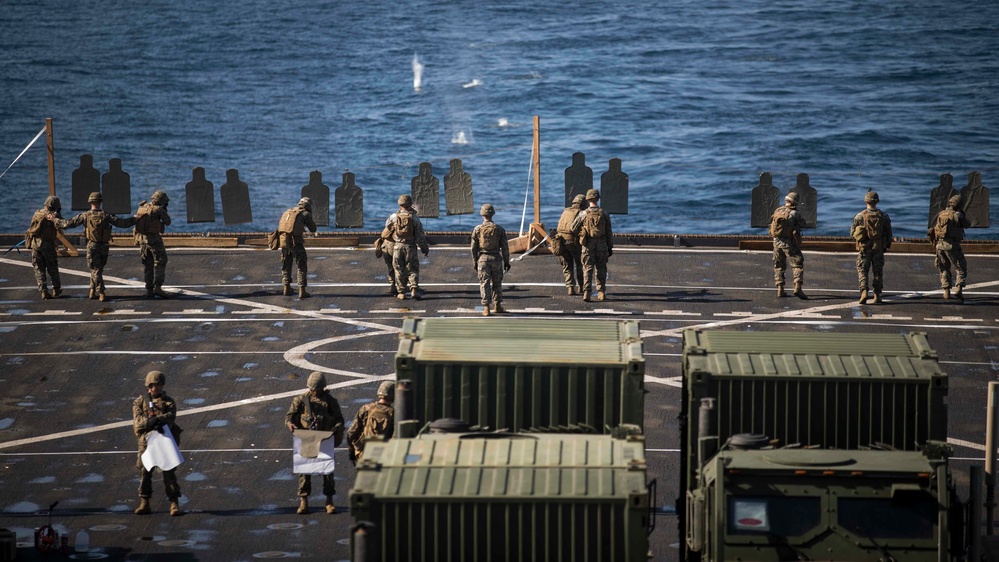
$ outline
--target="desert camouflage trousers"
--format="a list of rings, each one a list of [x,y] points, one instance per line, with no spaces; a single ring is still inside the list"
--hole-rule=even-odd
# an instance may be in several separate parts
[[[298,477],[298,496],[304,498],[311,495],[311,475],[307,474],[300,474]],[[335,495],[335,484],[334,473],[330,473],[322,475],[323,487],[322,494],[328,496]]]
[[[307,255],[304,243],[299,243],[297,240],[291,248],[281,247],[282,265],[282,284],[289,285],[292,279],[292,266],[294,262],[297,266],[297,280],[300,287],[306,287],[308,274]]]
[[[934,263],[940,273],[941,288],[960,287],[964,287],[966,283],[967,271],[967,262],[960,245],[947,243],[943,244],[938,243],[936,249],[935,259]],[[952,265],[956,271],[956,279],[952,286],[951,269]],[[950,246],[950,248],[945,250],[946,246]]]
[[[798,284],[803,283],[803,279],[804,259],[800,249],[796,246],[780,247],[775,245],[773,251],[774,279],[776,285],[784,285],[786,268],[790,265],[792,270],[793,283]]]
[[[105,286],[103,276],[103,270],[107,263],[109,255],[109,244],[88,241],[86,258],[90,274],[90,288],[104,292]]]
[[[37,249],[31,250],[31,259],[36,281],[40,291],[46,290],[47,284],[47,277],[51,278],[52,288],[56,290],[61,289],[61,281],[58,267],[58,263],[56,247],[54,241],[42,241]]]
[[[180,489],[176,474],[176,469],[166,471],[162,471],[165,493],[167,497],[170,501],[175,501],[182,495]],[[140,460],[139,465],[140,474],[139,497],[144,498],[150,498],[152,494],[152,472],[145,469]]]
[[[859,290],[863,291],[868,289],[868,275],[871,271],[871,287],[876,294],[881,294],[883,287],[884,252],[871,249],[863,249],[857,252],[856,267],[858,276]]]
[[[563,241],[563,253],[558,255],[562,267],[565,283],[567,288],[579,287],[583,286],[582,248],[578,242],[574,241]]]
[[[504,265],[502,257],[498,255],[488,254],[480,254],[477,264],[477,274],[480,285],[480,291],[481,301],[484,306],[488,306],[493,303],[498,304],[502,302],[502,284],[504,273]]]
[[[418,249],[415,244],[411,245],[404,243],[396,243],[393,249],[393,263],[395,274],[396,289],[401,293],[414,289],[419,288],[419,273],[420,269]]]
[[[584,293],[589,292],[595,288],[596,291],[605,291],[606,280],[607,276],[608,249],[605,241],[599,240],[582,247],[581,252],[581,259],[583,275],[583,284],[582,289]]]
[[[147,290],[151,290],[162,287],[165,280],[165,273],[167,262],[167,255],[164,244],[160,235],[146,235],[140,237],[140,255],[141,261],[144,266],[144,274],[145,286]]]

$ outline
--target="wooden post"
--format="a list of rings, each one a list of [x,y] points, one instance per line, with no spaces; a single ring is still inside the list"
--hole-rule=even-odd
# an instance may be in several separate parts
[[[52,118],[46,118],[45,125],[47,144],[48,172],[49,180],[49,195],[55,197],[56,193],[54,159],[54,146],[53,135]]]
[[[541,224],[540,211],[541,202],[540,193],[540,141],[539,116],[534,116],[533,121],[533,152],[535,156],[534,165],[534,223]]]
[[[56,196],[55,172],[54,157],[53,122],[52,118],[46,118],[45,126],[47,150],[49,185],[49,196]],[[65,255],[75,257],[79,256],[79,252],[71,242],[69,241],[61,230],[57,230],[57,239],[65,248]]]

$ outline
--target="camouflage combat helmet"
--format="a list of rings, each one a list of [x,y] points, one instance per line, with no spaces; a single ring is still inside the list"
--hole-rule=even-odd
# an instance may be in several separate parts
[[[799,197],[797,192],[789,192],[785,197],[785,201],[790,203],[796,206],[799,201]]]
[[[586,192],[585,199],[588,200],[600,200],[600,195],[597,189],[590,189]]]
[[[303,208],[311,212],[313,208],[312,200],[308,197],[303,197],[298,201],[298,206]]]
[[[91,192],[88,198],[88,203],[103,203],[103,198],[101,192]]]
[[[48,211],[57,212],[61,210],[61,203],[59,198],[55,196],[50,196],[45,199],[44,206]]]
[[[578,206],[582,204],[586,199],[584,195],[580,194],[577,194],[572,200],[572,204]]]
[[[395,391],[395,383],[391,381],[383,381],[379,386],[377,392],[377,397],[384,397],[393,398]]]
[[[951,197],[948,201],[948,207],[956,208],[960,206],[962,202],[962,196],[958,194]]]
[[[161,190],[157,190],[151,196],[150,200],[153,205],[164,206],[169,203],[169,198],[165,192]]]
[[[492,204],[487,203],[482,205],[480,211],[480,215],[484,217],[491,217],[495,214],[495,210]]]
[[[165,376],[162,372],[158,371],[150,371],[145,378],[145,384],[147,387],[152,384],[165,385]]]
[[[323,389],[326,387],[327,383],[323,374],[317,371],[313,371],[309,376],[307,380],[307,385],[309,389],[318,391]]]
[[[400,206],[410,206],[413,202],[411,195],[405,194],[400,195],[397,201]]]
[[[865,195],[864,199],[865,203],[879,203],[879,198],[878,193],[874,191],[868,191]]]

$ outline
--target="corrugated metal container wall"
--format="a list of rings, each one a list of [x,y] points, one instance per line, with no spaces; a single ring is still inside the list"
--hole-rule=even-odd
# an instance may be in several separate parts
[[[737,433],[759,433],[778,440],[781,446],[797,443],[825,448],[859,449],[879,442],[901,450],[916,450],[928,440],[946,440],[947,423],[947,377],[939,368],[936,354],[929,346],[924,334],[777,334],[690,330],[684,333],[684,391],[689,451],[696,451],[697,413],[701,398],[710,397],[717,399],[715,414],[720,443]]]
[[[368,443],[350,495],[351,513],[357,522],[367,521],[374,525],[368,536],[369,560],[442,562],[447,561],[646,561],[652,502],[646,478],[644,440],[640,435],[619,439],[604,435],[518,435],[501,437],[452,434]]]
[[[396,360],[396,380],[411,379],[414,384],[416,418],[423,424],[441,418],[458,418],[480,427],[516,431],[564,428],[602,432],[626,423],[644,427],[644,379],[645,365],[637,322],[493,318],[486,319],[435,318],[431,319],[407,319],[404,323]]]

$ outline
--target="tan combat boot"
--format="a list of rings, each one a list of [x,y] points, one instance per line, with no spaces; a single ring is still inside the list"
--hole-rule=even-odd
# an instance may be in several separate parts
[[[602,291],[598,291],[597,296],[597,300],[600,301],[604,301],[606,296],[604,291],[600,290]]]
[[[300,498],[300,503],[297,509],[296,513],[301,515],[308,514],[308,501],[306,497]]]
[[[283,293],[282,291],[283,296],[291,296],[292,294],[292,289],[290,285],[291,284],[286,283],[284,284],[283,285]]]
[[[311,294],[308,292],[304,286],[300,286],[299,291],[299,298],[302,299],[311,297]]]
[[[962,301],[962,303],[964,299],[963,294],[963,287],[961,286],[957,286],[953,294],[956,299]]]
[[[483,309],[482,314],[483,316],[487,317],[491,315],[490,307],[487,305],[483,305]]]
[[[97,294],[96,289],[92,288],[91,287],[88,294],[88,298],[92,300],[95,299]]]
[[[54,288],[52,295],[52,298],[58,298],[61,296],[62,292],[61,288]]]
[[[140,504],[134,512],[137,515],[142,515],[149,514],[151,511],[149,502],[149,498],[140,498]]]
[[[98,297],[101,302],[104,302],[108,300],[107,296],[103,290],[99,290],[98,293]]]
[[[496,303],[495,307],[494,308],[494,312],[498,314],[505,313],[507,312],[505,308],[503,307],[501,303]]]
[[[806,300],[808,299],[807,295],[803,292],[801,283],[796,282],[794,286],[794,296],[798,297],[799,299]]]
[[[589,291],[583,291],[582,296],[582,300],[585,302],[590,302],[591,300],[591,295]]]
[[[868,300],[868,291],[865,287],[865,289],[862,289],[860,293],[860,297],[858,301],[859,304],[866,304]]]
[[[336,508],[333,502],[332,496],[326,496],[326,503],[325,508],[327,514],[332,514],[336,513]]]
[[[415,300],[420,300],[420,294],[418,288],[414,287],[411,290],[411,297]]]
[[[882,293],[876,292],[874,298],[874,304],[882,304],[883,302],[881,294]]]
[[[403,300],[405,299],[405,295],[404,292],[400,292],[396,294],[396,298],[399,300]]]
[[[950,288],[943,288],[943,297],[946,301],[947,300],[951,298],[951,293]]]
[[[569,296],[573,296],[577,294],[575,287],[567,287],[567,293]]]
[[[777,287],[777,298],[786,297],[785,287],[784,284],[778,284]]]
[[[41,296],[42,300],[48,300],[54,297],[52,295],[47,289],[42,289],[41,292]]]
[[[170,502],[170,508],[169,512],[170,516],[178,516],[184,513],[180,510],[178,500],[174,500]]]

